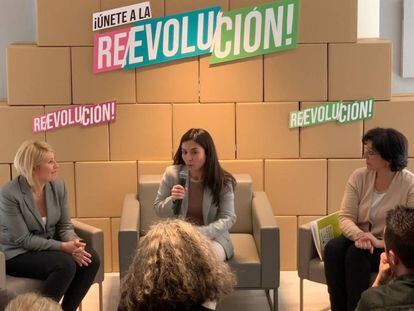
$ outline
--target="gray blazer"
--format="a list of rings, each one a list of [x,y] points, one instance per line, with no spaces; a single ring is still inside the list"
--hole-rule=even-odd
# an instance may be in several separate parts
[[[5,254],[6,260],[29,251],[56,250],[60,250],[61,241],[71,241],[79,238],[75,233],[68,213],[66,188],[63,180],[58,180],[50,182],[45,185],[45,197],[47,213],[47,220],[45,226],[37,208],[29,185],[26,178],[22,176],[18,176],[2,188],[0,192],[0,248]]]
[[[201,233],[210,239],[216,241],[222,245],[226,253],[227,259],[233,257],[233,246],[230,239],[229,230],[236,222],[236,216],[234,208],[234,193],[231,187],[226,187],[220,195],[220,207],[213,203],[213,196],[209,188],[204,188],[203,201],[203,218],[205,226],[197,227]],[[171,188],[179,182],[179,173],[182,168],[181,165],[168,166],[165,172],[154,203],[155,212],[160,217],[174,217],[173,208],[173,201],[171,195]],[[187,191],[182,202],[180,216],[185,218],[188,208],[188,193]],[[188,188],[189,181],[187,179],[186,188]]]

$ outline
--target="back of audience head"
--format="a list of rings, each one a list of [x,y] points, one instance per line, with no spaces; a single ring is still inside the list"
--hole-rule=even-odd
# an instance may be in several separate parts
[[[20,295],[10,301],[5,310],[6,311],[62,311],[60,305],[55,301],[51,299],[32,292],[33,293],[28,293]]]
[[[414,209],[400,206],[388,212],[384,236],[385,243],[385,247],[389,262],[392,268],[400,262],[404,265],[406,269],[414,270]]]
[[[235,283],[235,278],[227,264],[219,260],[212,249],[211,244],[194,226],[181,220],[168,220],[154,224],[140,242],[135,256],[127,274],[121,283],[121,306],[127,310],[189,310],[195,306],[199,306],[207,301],[214,301],[231,292]]]

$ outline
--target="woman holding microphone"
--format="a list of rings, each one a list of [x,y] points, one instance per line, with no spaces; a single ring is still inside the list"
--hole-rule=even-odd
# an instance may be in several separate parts
[[[233,254],[233,247],[230,239],[229,230],[234,224],[236,220],[234,209],[234,188],[237,183],[231,174],[222,169],[219,163],[215,146],[210,134],[204,129],[192,128],[182,136],[178,149],[175,154],[173,165],[166,169],[154,203],[155,212],[159,216],[164,218],[178,216],[194,224],[201,233],[212,241],[215,252],[222,261],[231,258]]]

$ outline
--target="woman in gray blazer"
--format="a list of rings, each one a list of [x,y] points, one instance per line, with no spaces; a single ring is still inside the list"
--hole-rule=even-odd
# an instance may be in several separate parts
[[[236,182],[233,176],[221,168],[214,143],[210,135],[206,130],[193,128],[187,131],[182,137],[178,149],[175,154],[173,166],[168,167],[165,172],[154,203],[154,208],[159,217],[181,217],[197,226],[200,232],[210,239],[219,258],[223,260],[231,258],[233,254],[233,247],[230,239],[229,230],[237,220],[234,209],[234,189]]]
[[[68,213],[65,183],[61,180],[56,180],[58,167],[51,146],[45,142],[37,141],[26,141],[20,147],[14,159],[14,165],[20,175],[3,187],[0,194],[0,249],[4,252],[6,259],[6,273],[11,276],[32,278],[44,280],[44,287],[41,293],[58,301],[64,296],[62,303],[63,311],[75,311],[90,287],[98,270],[100,263],[99,257],[93,249],[85,245],[75,233]]]

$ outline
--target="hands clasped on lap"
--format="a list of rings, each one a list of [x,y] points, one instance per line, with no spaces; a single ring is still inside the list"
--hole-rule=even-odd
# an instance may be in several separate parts
[[[355,246],[360,249],[364,249],[369,250],[371,254],[374,252],[374,248],[384,248],[383,241],[376,238],[372,233],[368,232],[362,232],[360,233],[359,233],[355,241]]]
[[[61,250],[67,253],[72,255],[72,257],[77,264],[82,267],[83,266],[87,266],[92,262],[90,258],[91,258],[91,254],[86,251],[85,249],[86,243],[83,242],[79,240],[73,240],[75,241],[62,242],[61,245]]]

